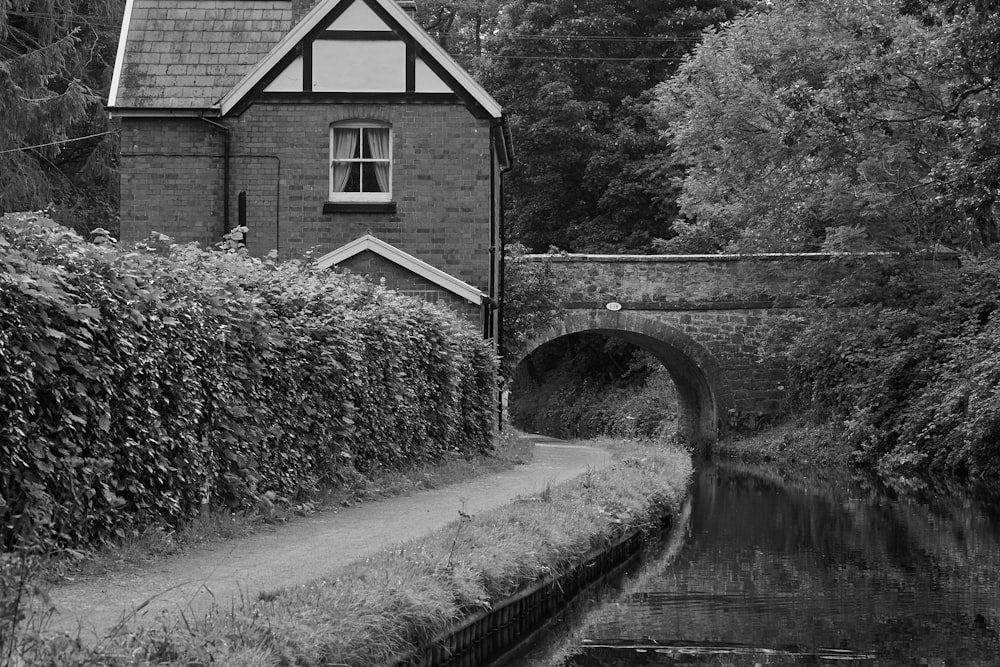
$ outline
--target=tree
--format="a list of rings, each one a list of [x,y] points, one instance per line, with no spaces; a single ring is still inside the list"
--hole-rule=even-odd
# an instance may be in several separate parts
[[[996,85],[989,74],[997,71],[997,20],[967,8],[950,15],[933,6],[905,14],[894,0],[784,0],[749,13],[708,35],[690,59],[657,92],[657,113],[679,161],[686,167],[679,202],[684,220],[674,226],[678,236],[665,247],[692,251],[842,249],[862,241],[866,247],[923,247],[935,242],[969,247],[996,236]]]
[[[422,2],[417,4],[417,19],[421,26],[430,34],[461,63],[467,66],[483,52],[483,41],[493,30],[499,17],[499,8],[501,0],[438,0],[434,2]]]
[[[663,156],[668,147],[648,120],[646,91],[672,71],[680,57],[691,49],[703,28],[732,18],[741,2],[716,0],[601,0],[556,0],[544,3],[527,0],[506,0],[500,7],[495,29],[483,35],[483,56],[471,64],[476,75],[508,111],[516,144],[517,168],[510,179],[508,217],[512,236],[534,249],[543,250],[552,245],[573,251],[648,251],[652,239],[668,232],[673,213],[669,162]]]
[[[943,123],[945,131],[954,138],[951,152],[936,164],[933,175],[941,209],[960,221],[961,229],[967,233],[969,245],[989,245],[1000,242],[1000,82],[996,79],[1000,68],[1000,12],[988,2],[956,2],[951,9],[951,16],[939,41],[943,50],[939,52],[953,73],[950,89],[951,108]]]
[[[117,140],[103,107],[110,81],[123,6],[122,0],[9,0],[0,7],[0,115],[4,120],[0,127],[0,211],[40,209],[55,201],[59,221],[84,230],[97,226],[109,226],[109,218],[117,215],[114,157]]]

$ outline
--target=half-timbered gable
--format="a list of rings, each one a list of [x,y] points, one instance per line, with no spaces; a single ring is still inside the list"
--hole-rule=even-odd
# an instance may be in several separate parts
[[[236,225],[246,225],[248,250],[261,255],[276,249],[282,257],[294,257],[312,249],[328,265],[342,266],[382,280],[389,287],[450,304],[483,321],[488,335],[494,328],[490,307],[497,293],[501,218],[501,175],[509,166],[510,138],[500,106],[394,0],[171,0],[128,0],[108,109],[122,122],[121,233],[125,241],[141,240],[156,230],[184,241],[215,242]]]

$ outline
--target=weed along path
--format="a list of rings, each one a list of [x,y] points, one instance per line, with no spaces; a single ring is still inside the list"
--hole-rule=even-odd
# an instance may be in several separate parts
[[[389,545],[424,536],[456,519],[460,510],[471,515],[503,505],[520,495],[530,495],[594,469],[610,466],[613,457],[603,450],[532,435],[536,447],[531,463],[449,486],[321,513],[278,526],[261,533],[214,544],[191,552],[152,563],[136,572],[116,573],[75,583],[55,585],[48,592],[56,611],[47,627],[48,634],[66,632],[90,642],[105,636],[127,617],[129,623],[155,624],[163,617],[207,610],[213,602],[225,609],[272,589],[299,585],[328,574],[331,570],[370,555]]]

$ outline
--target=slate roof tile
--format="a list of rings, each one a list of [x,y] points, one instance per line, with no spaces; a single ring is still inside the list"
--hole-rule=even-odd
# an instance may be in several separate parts
[[[120,108],[207,108],[225,94],[291,30],[292,3],[288,0],[134,0],[115,105]]]

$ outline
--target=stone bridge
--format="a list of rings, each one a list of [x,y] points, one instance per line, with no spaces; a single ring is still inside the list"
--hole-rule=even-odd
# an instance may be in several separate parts
[[[514,355],[519,362],[543,344],[573,333],[593,332],[621,338],[652,353],[668,370],[675,382],[680,406],[679,430],[690,442],[710,442],[729,428],[747,428],[787,412],[789,396],[786,371],[779,362],[764,355],[761,344],[772,321],[804,315],[803,305],[828,293],[831,285],[850,271],[867,270],[871,262],[887,260],[888,255],[795,254],[652,256],[648,255],[527,255],[528,261],[548,264],[555,278],[566,291],[565,314],[557,325],[537,336]],[[937,265],[957,263],[953,256],[942,264],[941,257],[927,256],[924,261]]]

